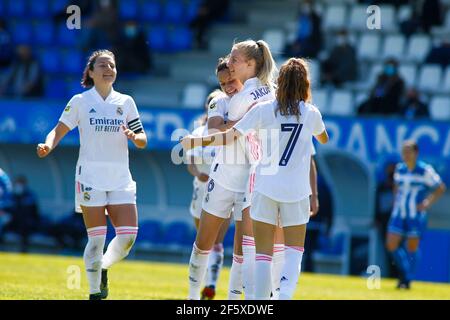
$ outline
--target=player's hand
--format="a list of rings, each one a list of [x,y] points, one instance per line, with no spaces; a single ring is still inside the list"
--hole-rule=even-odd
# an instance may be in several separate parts
[[[121,125],[121,127],[123,131],[123,132],[127,137],[130,140],[134,141],[135,139],[136,134],[131,130],[126,127],[125,125]]]
[[[203,182],[207,182],[209,179],[209,175],[202,173],[200,173],[197,177],[199,181]]]
[[[186,136],[180,139],[180,142],[182,146],[185,151],[189,150],[193,147],[192,144],[193,136],[189,135]]]
[[[310,216],[314,216],[318,213],[319,209],[319,201],[317,195],[312,195],[310,199]]]
[[[37,145],[37,154],[39,158],[43,158],[47,156],[50,153],[51,149],[47,144],[41,143]]]
[[[417,204],[417,210],[420,211],[425,211],[430,207],[430,203],[428,199],[424,199],[418,206]]]

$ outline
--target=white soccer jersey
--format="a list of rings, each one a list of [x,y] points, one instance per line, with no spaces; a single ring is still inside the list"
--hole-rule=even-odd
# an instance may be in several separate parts
[[[80,138],[80,149],[75,176],[76,181],[100,191],[107,191],[120,190],[128,185],[133,180],[129,170],[128,149],[128,140],[120,126],[124,125],[136,133],[143,131],[135,103],[131,97],[112,90],[108,97],[104,101],[94,87],[80,94],[75,95],[68,103],[59,120],[72,130],[78,126]]]
[[[257,105],[252,109],[235,125],[235,129],[245,135],[248,130],[256,129],[262,143],[262,159],[257,166],[255,182],[255,190],[272,199],[281,202],[296,202],[308,197],[311,193],[309,176],[311,153],[312,153],[311,142],[312,136],[321,134],[325,129],[319,109],[310,104],[301,102],[299,120],[294,116],[283,116],[275,113],[278,101],[274,100]]]
[[[216,147],[197,147],[188,151],[187,154],[188,157],[194,157],[194,162],[200,172],[209,175],[211,166],[216,154]],[[200,137],[208,135],[208,129],[206,124],[195,129],[191,134],[196,137]]]

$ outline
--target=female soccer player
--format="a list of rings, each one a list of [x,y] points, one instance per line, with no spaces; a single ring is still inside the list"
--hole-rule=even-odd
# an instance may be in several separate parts
[[[40,158],[48,156],[68,132],[78,126],[80,134],[80,151],[75,174],[75,192],[76,206],[81,208],[88,235],[88,241],[84,253],[84,258],[90,290],[90,300],[97,300],[106,298],[108,294],[107,279],[107,270],[114,264],[127,256],[135,241],[137,234],[136,184],[133,180],[129,170],[128,149],[128,140],[131,140],[136,147],[142,149],[147,146],[147,138],[142,126],[134,100],[129,96],[115,91],[113,87],[117,74],[114,54],[107,50],[100,50],[92,53],[83,72],[82,86],[90,89],[74,96],[65,108],[56,126],[47,136],[45,142],[37,145],[37,153]],[[103,255],[107,226],[105,210],[115,228],[116,236],[110,243],[105,254]]]
[[[194,223],[197,231],[199,225],[202,208],[202,202],[205,192],[207,180],[208,182],[211,164],[215,156],[215,148],[194,148],[188,154],[190,160],[187,167],[189,172],[194,178],[193,185],[194,189],[190,208],[190,212],[194,219]],[[215,289],[219,275],[223,265],[224,255],[223,241],[229,226],[230,218],[223,223],[219,232],[212,251],[209,256],[208,265],[204,288],[201,295],[201,300],[210,300],[214,298],[215,294]],[[192,133],[192,135],[200,137],[208,134],[207,120],[208,121],[207,113],[198,119],[199,125]],[[205,107],[206,113],[212,99],[226,95],[220,90],[215,90],[209,94],[206,100]],[[224,75],[218,75],[219,79],[225,77]]]
[[[309,103],[311,95],[307,64],[303,59],[291,58],[281,68],[278,78],[278,88],[276,92],[276,100],[264,102],[251,109],[233,128],[223,133],[211,135],[203,138],[186,137],[180,142],[186,150],[194,146],[214,146],[232,143],[252,129],[256,129],[259,136],[265,139],[262,144],[262,159],[257,166],[254,192],[252,198],[251,217],[253,221],[256,249],[255,278],[255,299],[269,299],[272,287],[271,278],[271,267],[275,227],[279,222],[283,227],[286,249],[280,289],[280,299],[290,299],[294,294],[300,271],[306,228],[310,215],[309,196],[311,192],[309,177],[311,157],[311,139],[314,135],[319,142],[326,143],[329,139],[319,111]]]
[[[402,289],[410,289],[410,283],[413,279],[418,257],[418,249],[421,236],[426,226],[427,217],[426,212],[442,195],[445,191],[446,187],[431,165],[418,160],[419,149],[417,143],[411,140],[403,142],[402,151],[403,162],[397,164],[394,175],[394,185],[395,199],[394,206],[388,226],[387,241],[386,245],[388,250],[392,255],[399,272],[399,280],[397,288]],[[401,242],[406,237],[406,250],[401,246]]]
[[[203,203],[203,211],[201,216],[199,230],[193,248],[190,261],[190,282],[189,299],[199,299],[199,280],[203,279],[208,255],[218,231],[224,220],[230,216],[230,210],[234,205],[234,217],[236,221],[240,221],[245,190],[247,182],[249,170],[249,165],[241,145],[235,144],[220,149],[212,166],[206,194]],[[269,79],[274,66],[273,59],[266,45],[261,41],[259,47],[255,42],[255,46],[259,49],[251,52],[249,67],[247,71],[249,78],[257,76],[263,79]],[[217,108],[224,109],[217,101],[213,101],[210,107],[211,111]],[[265,92],[268,90],[260,89]]]

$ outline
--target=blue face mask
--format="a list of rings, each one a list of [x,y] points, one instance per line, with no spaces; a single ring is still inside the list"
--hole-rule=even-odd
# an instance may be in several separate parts
[[[394,66],[390,64],[389,64],[384,67],[384,71],[385,75],[389,76],[393,76],[396,72],[396,70],[395,66]]]

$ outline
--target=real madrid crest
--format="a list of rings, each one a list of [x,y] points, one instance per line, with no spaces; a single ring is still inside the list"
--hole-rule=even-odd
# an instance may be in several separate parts
[[[90,199],[90,196],[88,192],[84,192],[84,193],[83,197],[84,195],[84,200],[87,201],[91,200]]]
[[[121,107],[117,107],[117,110],[116,111],[118,115],[123,115],[123,109]]]

